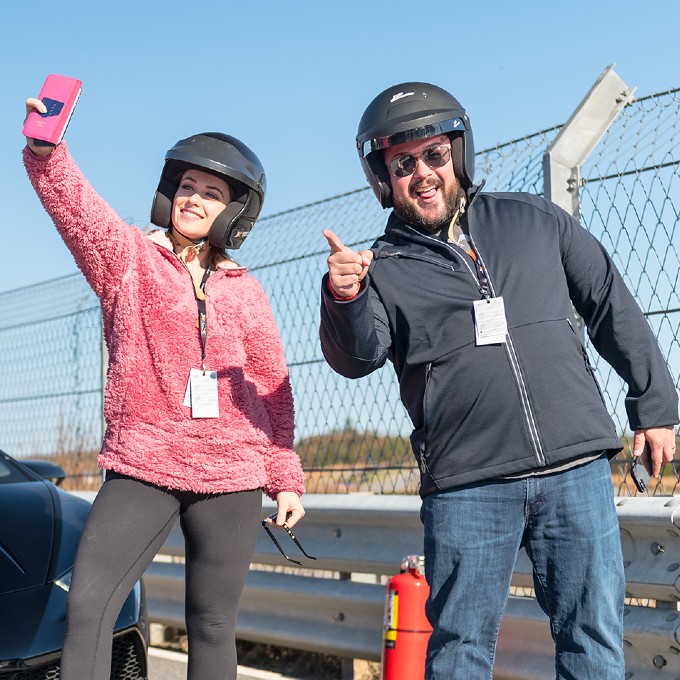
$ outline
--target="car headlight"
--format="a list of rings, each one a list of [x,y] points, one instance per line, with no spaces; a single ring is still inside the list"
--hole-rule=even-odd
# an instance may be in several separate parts
[[[69,570],[56,579],[55,578],[54,584],[66,592],[69,592],[70,587],[72,578],[72,569]]]

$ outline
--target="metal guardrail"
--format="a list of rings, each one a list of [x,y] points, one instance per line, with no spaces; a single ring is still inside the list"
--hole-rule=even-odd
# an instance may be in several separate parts
[[[241,639],[353,658],[380,660],[386,577],[397,572],[403,556],[422,552],[422,528],[419,517],[420,499],[415,496],[355,495],[305,495],[307,514],[296,533],[308,552],[318,557],[316,562],[307,562],[304,568],[282,567],[283,559],[264,532],[259,536],[252,567],[242,599],[236,633]],[[643,680],[662,677],[677,680],[680,673],[680,497],[618,497],[617,509],[621,530],[629,602],[625,606],[626,679]],[[495,680],[548,680],[554,678],[553,646],[547,619],[533,597],[510,597],[499,635],[495,674]],[[183,630],[184,624],[184,541],[178,525],[144,576],[151,621]],[[511,583],[518,588],[532,587],[531,566],[525,554],[520,554]],[[263,517],[270,513],[273,506],[268,500],[263,510]]]

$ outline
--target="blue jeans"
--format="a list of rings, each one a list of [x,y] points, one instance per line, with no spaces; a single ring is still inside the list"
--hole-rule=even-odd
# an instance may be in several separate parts
[[[426,679],[491,680],[497,637],[518,551],[522,545],[531,559],[537,600],[550,619],[551,633],[556,647],[555,664],[557,680],[620,680],[624,679],[623,616],[625,577],[609,465],[605,457],[561,473],[515,480],[493,480],[425,496],[421,510],[425,539],[424,549],[426,576],[431,589],[426,612],[433,629],[427,653]]]

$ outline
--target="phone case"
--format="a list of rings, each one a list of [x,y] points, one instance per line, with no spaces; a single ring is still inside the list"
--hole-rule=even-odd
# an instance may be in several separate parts
[[[53,74],[49,74],[46,79],[40,92],[39,97],[47,108],[47,112],[42,114],[34,110],[29,115],[24,125],[23,132],[24,136],[53,145],[57,145],[62,141],[65,131],[70,120],[82,89],[82,82],[74,78]]]
[[[630,470],[631,477],[638,491],[642,493],[646,491],[651,478],[650,477],[639,458],[635,458],[631,463]]]

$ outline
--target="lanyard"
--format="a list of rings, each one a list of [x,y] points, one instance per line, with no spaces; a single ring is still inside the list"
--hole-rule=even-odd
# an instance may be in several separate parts
[[[206,365],[205,361],[206,357],[207,331],[207,309],[205,299],[205,289],[206,283],[210,275],[211,271],[210,267],[207,267],[203,275],[199,288],[194,288],[195,297],[197,302],[198,314],[198,319],[197,323],[199,331],[201,343],[201,361],[204,375],[206,371]]]
[[[471,247],[469,254],[472,260],[474,261],[480,286],[480,291],[486,300],[490,298],[490,282],[486,271],[482,263],[475,250]]]
[[[464,230],[461,222],[467,222],[466,207],[465,199],[461,199],[459,206],[450,223],[448,231],[448,240],[462,248],[470,257],[474,261],[480,292],[487,301],[490,297],[491,288],[489,279],[485,269],[476,251],[471,237],[468,231]],[[461,236],[464,243],[461,244]]]

